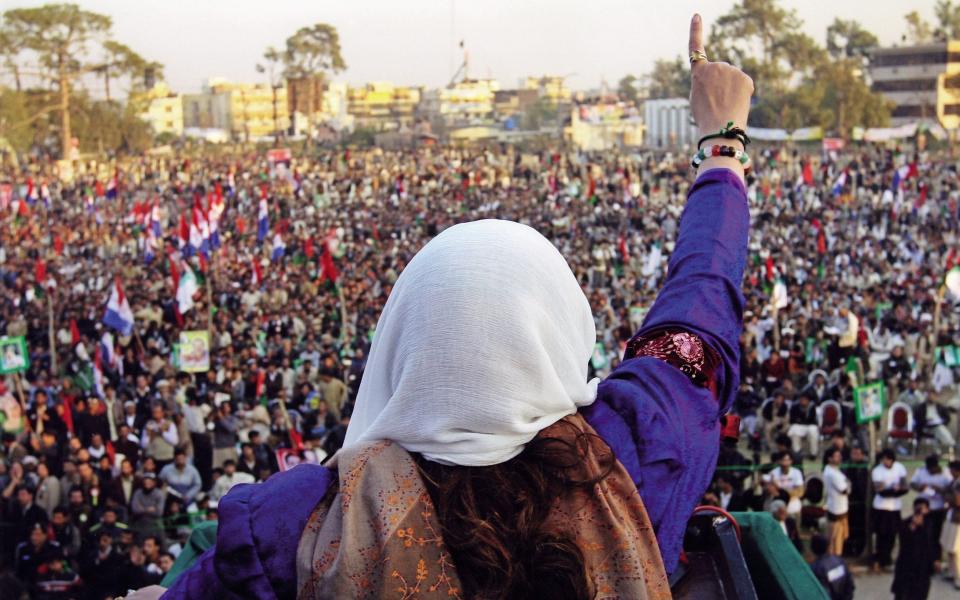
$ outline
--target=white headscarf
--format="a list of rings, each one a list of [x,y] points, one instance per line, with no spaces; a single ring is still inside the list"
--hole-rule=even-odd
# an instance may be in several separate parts
[[[538,432],[595,400],[597,380],[587,382],[587,365],[597,338],[589,302],[563,257],[550,242],[529,226],[503,220],[484,220],[452,226],[428,243],[402,271],[381,315],[344,445],[387,438],[436,462],[466,466],[496,465],[515,457]]]

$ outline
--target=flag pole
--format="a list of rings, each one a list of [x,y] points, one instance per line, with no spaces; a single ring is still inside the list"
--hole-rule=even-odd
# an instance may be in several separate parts
[[[343,289],[343,284],[337,286],[338,292],[338,299],[340,307],[341,331],[341,343],[346,340],[347,332],[346,304]]]
[[[46,298],[47,296],[48,322],[48,340],[50,349],[51,371],[54,377],[58,377],[59,373],[58,368],[58,350],[56,344],[54,311],[52,298],[53,288],[47,288]]]
[[[933,359],[928,366],[932,374],[935,367],[935,360],[940,324],[942,309],[942,305],[944,301],[947,290],[946,285],[940,285],[936,297],[932,328],[932,332],[929,339],[930,343],[929,351],[930,355]]]
[[[206,277],[205,278],[207,302],[208,306],[208,330],[212,340],[215,329],[213,318],[214,310],[212,299],[212,281],[216,257],[215,253],[211,255],[211,263]]]
[[[22,414],[29,428],[29,420],[27,417],[27,408],[23,390],[20,376],[18,371],[13,373],[15,385],[17,390],[19,400]]]

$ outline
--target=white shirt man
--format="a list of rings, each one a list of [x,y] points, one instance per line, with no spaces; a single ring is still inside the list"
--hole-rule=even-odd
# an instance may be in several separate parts
[[[826,510],[833,515],[839,516],[847,514],[849,510],[849,501],[850,481],[847,477],[838,467],[832,464],[828,464],[824,467],[823,474],[824,485],[826,489]]]
[[[823,470],[823,479],[826,495],[827,525],[830,552],[837,556],[841,556],[843,552],[843,546],[849,535],[849,521],[848,517],[849,503],[848,497],[851,487],[850,481],[840,469],[842,458],[842,452],[834,446],[827,454],[827,463]]]
[[[884,461],[873,468],[872,475],[873,486],[876,491],[892,490],[905,483],[907,476],[906,468],[899,462],[893,461],[889,467]],[[900,496],[895,497],[891,496],[886,497],[876,494],[873,500],[873,508],[877,510],[894,511],[900,511],[902,507],[902,501]]]
[[[224,473],[215,481],[210,492],[210,498],[214,501],[219,501],[233,486],[243,483],[255,483],[254,477],[248,473],[236,471],[236,466],[234,460],[229,460],[224,463]]]
[[[911,487],[918,491],[918,496],[926,498],[929,502],[931,511],[939,511],[945,509],[944,491],[950,487],[952,480],[949,474],[940,466],[929,466],[919,467],[910,481]],[[938,472],[932,474],[930,469],[936,469]]]

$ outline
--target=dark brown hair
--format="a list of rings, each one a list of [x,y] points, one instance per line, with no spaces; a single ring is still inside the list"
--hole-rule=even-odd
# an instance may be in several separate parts
[[[579,599],[592,597],[592,587],[585,570],[583,555],[573,539],[557,534],[544,526],[554,502],[577,489],[591,489],[611,472],[616,461],[609,446],[595,434],[582,432],[565,422],[557,425],[575,430],[565,439],[538,436],[516,457],[501,464],[484,467],[446,466],[414,455],[427,489],[435,506],[445,545],[451,553],[464,593],[470,598],[497,599],[528,598]],[[583,478],[585,461],[591,453],[600,464],[600,474],[590,478]]]

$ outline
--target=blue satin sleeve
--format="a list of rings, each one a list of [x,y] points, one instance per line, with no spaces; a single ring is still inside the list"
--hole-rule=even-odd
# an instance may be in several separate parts
[[[600,383],[596,402],[580,412],[610,446],[635,481],[656,532],[667,572],[673,572],[679,558],[686,523],[709,484],[715,468],[719,447],[719,418],[732,404],[739,382],[739,337],[742,330],[743,297],[740,288],[746,261],[749,215],[744,184],[733,172],[724,169],[705,172],[692,187],[680,222],[677,242],[668,265],[668,276],[636,339],[664,330],[681,330],[695,334],[719,361],[711,375],[713,391],[695,383],[676,367],[660,359],[642,356],[625,360],[607,379]]]

